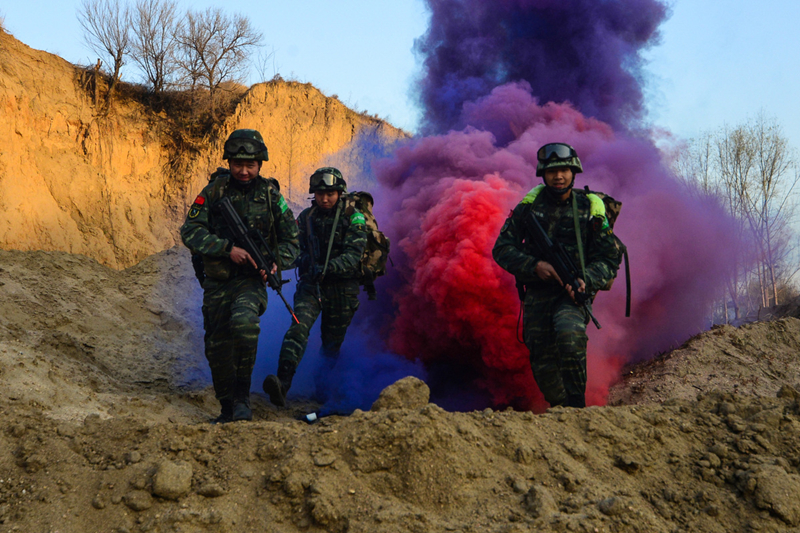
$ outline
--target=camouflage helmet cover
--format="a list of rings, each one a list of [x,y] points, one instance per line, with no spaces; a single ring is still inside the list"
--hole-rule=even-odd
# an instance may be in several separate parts
[[[567,167],[572,168],[573,174],[582,173],[582,165],[574,148],[566,143],[550,143],[541,147],[537,153],[537,161],[536,176],[543,177],[545,170],[552,168]]]
[[[347,192],[346,183],[341,172],[337,168],[331,167],[323,167],[318,169],[310,176],[309,183],[309,193],[328,191],[339,191],[343,193]]]
[[[267,148],[260,133],[256,130],[252,129],[237,129],[229,136],[224,145],[223,160],[237,159],[268,161],[268,153]]]

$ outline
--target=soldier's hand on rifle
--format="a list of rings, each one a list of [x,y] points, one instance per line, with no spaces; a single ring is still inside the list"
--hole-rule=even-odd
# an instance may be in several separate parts
[[[263,283],[267,283],[268,277],[268,275],[265,270],[262,269],[258,271],[261,276],[262,280]],[[277,266],[274,262],[270,271],[270,274],[274,275],[277,271]]]
[[[254,260],[251,256],[245,249],[235,246],[233,246],[230,253],[230,258],[232,262],[240,266],[249,263],[253,268],[257,268],[257,265]]]
[[[565,288],[572,300],[576,303],[578,303],[576,299],[575,293],[572,288],[568,283]],[[585,293],[585,282],[581,279],[577,278],[578,284],[579,282],[578,292]]]
[[[322,267],[317,264],[313,264],[309,269],[309,280],[313,283],[317,283],[321,282],[322,278]]]
[[[554,268],[551,264],[547,262],[542,260],[537,263],[535,269],[535,273],[540,279],[544,281],[555,280],[558,284],[563,286],[563,283]]]

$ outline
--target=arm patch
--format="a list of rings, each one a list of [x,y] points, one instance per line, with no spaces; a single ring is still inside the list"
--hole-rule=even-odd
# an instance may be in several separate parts
[[[281,213],[285,213],[288,209],[288,206],[283,196],[281,195],[279,196],[278,205],[281,209]]]
[[[365,225],[366,221],[364,215],[361,213],[356,211],[351,215],[350,219],[350,223],[354,225]]]

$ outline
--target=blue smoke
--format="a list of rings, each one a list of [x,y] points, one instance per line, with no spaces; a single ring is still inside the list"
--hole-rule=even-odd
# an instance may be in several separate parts
[[[425,373],[420,363],[412,362],[386,351],[376,331],[371,330],[369,318],[378,311],[378,302],[367,300],[366,293],[361,292],[360,306],[348,331],[337,362],[332,369],[324,369],[325,362],[320,354],[321,340],[319,317],[312,329],[305,354],[298,367],[288,398],[295,401],[301,399],[324,400],[321,413],[349,413],[356,409],[368,410],[384,388],[407,376],[414,376],[424,380]],[[291,318],[277,295],[270,289],[268,307],[261,320],[258,355],[253,373],[252,392],[262,392],[261,385],[267,375],[276,373],[280,349],[284,335],[291,324]],[[296,284],[292,272],[286,272],[283,277],[292,277],[292,281],[284,286],[283,293],[288,302],[292,302]],[[318,388],[315,378],[321,371],[323,375]]]

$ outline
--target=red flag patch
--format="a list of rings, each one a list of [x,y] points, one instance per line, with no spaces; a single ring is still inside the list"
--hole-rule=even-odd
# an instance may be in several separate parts
[[[194,204],[199,205],[204,205],[205,201],[205,198],[200,195],[198,195],[194,202]]]

